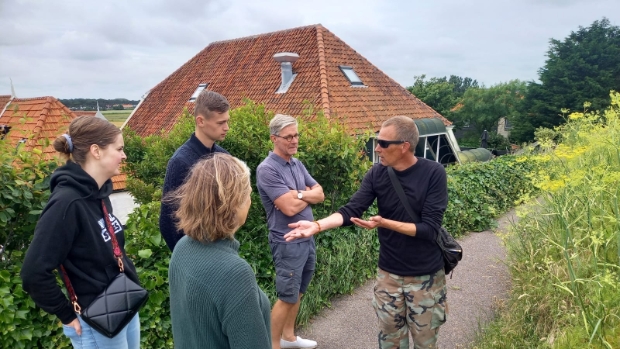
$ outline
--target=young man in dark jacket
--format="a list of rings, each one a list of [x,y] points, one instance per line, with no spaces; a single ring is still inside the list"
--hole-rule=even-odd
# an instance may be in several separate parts
[[[184,235],[182,231],[178,231],[175,225],[176,221],[174,215],[175,205],[165,199],[167,194],[177,189],[185,180],[194,164],[203,158],[217,152],[229,153],[214,142],[223,141],[229,129],[229,103],[225,97],[215,91],[203,90],[196,100],[194,115],[196,123],[195,131],[190,138],[182,146],[177,149],[167,165],[163,189],[159,224],[161,234],[172,252],[176,244]]]

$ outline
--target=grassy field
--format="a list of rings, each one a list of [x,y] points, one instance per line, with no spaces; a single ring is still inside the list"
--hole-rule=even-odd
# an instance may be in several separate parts
[[[109,110],[105,111],[102,111],[102,113],[108,120],[114,124],[119,127],[121,127],[133,110]]]

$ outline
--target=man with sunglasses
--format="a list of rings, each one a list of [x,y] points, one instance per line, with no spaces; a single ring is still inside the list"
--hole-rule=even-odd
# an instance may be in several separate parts
[[[313,237],[302,238],[287,243],[283,236],[291,230],[288,225],[299,220],[314,220],[310,205],[322,202],[324,198],[323,189],[312,177],[301,162],[292,156],[297,153],[300,136],[296,119],[287,115],[277,114],[270,122],[270,138],[274,145],[274,149],[257,168],[257,185],[261,200],[266,212],[269,231],[269,240],[276,271],[276,291],[279,298],[274,305],[271,314],[272,348],[316,348],[317,342],[295,336],[294,327],[300,304],[301,296],[305,293],[314,273],[316,258],[315,245]]]
[[[368,229],[378,228],[380,247],[377,278],[374,289],[373,305],[377,314],[379,327],[378,348],[409,348],[409,332],[411,332],[416,349],[436,347],[439,328],[446,320],[447,292],[442,254],[436,242],[448,201],[446,172],[441,164],[413,155],[420,136],[417,127],[411,118],[404,116],[395,116],[384,122],[379,133],[375,150],[381,162],[373,166],[365,176],[360,187],[347,204],[330,216],[317,221],[305,220],[289,225],[293,230],[284,236],[287,241],[313,236],[321,231],[340,226],[353,224]],[[388,173],[389,168],[393,169],[413,210],[419,215],[420,221],[414,222],[399,198]],[[376,198],[379,215],[364,219],[360,218]]]

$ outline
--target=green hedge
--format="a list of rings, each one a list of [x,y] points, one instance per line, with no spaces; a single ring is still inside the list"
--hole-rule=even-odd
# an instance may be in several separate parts
[[[510,155],[495,158],[491,161],[482,163],[469,163],[462,165],[452,166],[447,169],[449,201],[448,208],[444,217],[444,225],[454,236],[460,236],[472,231],[482,231],[492,226],[495,218],[509,209],[529,198],[535,193],[536,189],[532,184],[532,173],[535,169],[534,162]]]
[[[149,302],[141,312],[142,347],[155,348],[172,348],[167,276],[170,254],[159,232],[158,225],[161,191],[166,163],[176,148],[182,144],[193,130],[193,117],[186,112],[179,123],[169,134],[140,138],[129,130],[125,130],[125,143],[129,161],[125,169],[130,175],[129,190],[143,204],[131,214],[127,224],[127,252],[134,261],[142,282],[150,292]],[[453,234],[461,235],[468,231],[487,229],[493,222],[493,218],[529,194],[532,189],[528,173],[533,170],[531,164],[514,157],[502,157],[485,164],[473,163],[447,169],[450,200],[444,223]],[[349,135],[342,125],[321,117],[311,120],[302,116],[300,126],[302,138],[298,155],[313,176],[323,186],[326,197],[325,203],[313,206],[315,217],[321,218],[331,213],[344,204],[358,187],[370,164],[362,150],[369,136],[357,137]],[[349,293],[375,274],[379,246],[376,232],[352,227],[323,232],[317,236],[317,270],[300,309],[299,324],[305,324],[310,317],[326,307],[335,295]],[[11,258],[4,261],[0,277],[0,343],[8,347],[27,348],[59,348],[70,347],[69,341],[62,335],[62,328],[57,320],[36,307],[30,298],[22,291],[19,276],[20,264],[27,242],[12,251]],[[231,130],[223,146],[233,154],[245,160],[253,171],[271,148],[267,126],[272,114],[259,105],[249,102],[246,106],[231,111]],[[248,261],[255,271],[260,287],[267,293],[271,300],[275,300],[274,271],[267,239],[266,217],[255,187],[254,172],[252,202],[247,223],[236,235],[241,243],[240,255]],[[31,222],[27,227],[24,241],[29,241],[33,230]],[[46,203],[39,198],[38,210]],[[377,213],[373,205],[367,215]],[[38,215],[36,208],[31,214]]]

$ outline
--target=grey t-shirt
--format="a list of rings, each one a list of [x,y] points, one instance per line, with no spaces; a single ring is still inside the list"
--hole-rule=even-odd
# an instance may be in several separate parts
[[[308,172],[304,165],[297,159],[293,158],[288,162],[281,157],[270,151],[269,154],[257,168],[256,173],[258,190],[267,215],[270,242],[285,242],[283,236],[291,230],[288,226],[289,223],[294,223],[300,220],[314,221],[311,207],[309,205],[300,212],[291,217],[287,216],[275,208],[274,201],[291,190],[306,190],[306,187],[312,187],[318,183]],[[310,238],[294,240],[297,243],[309,240]]]

